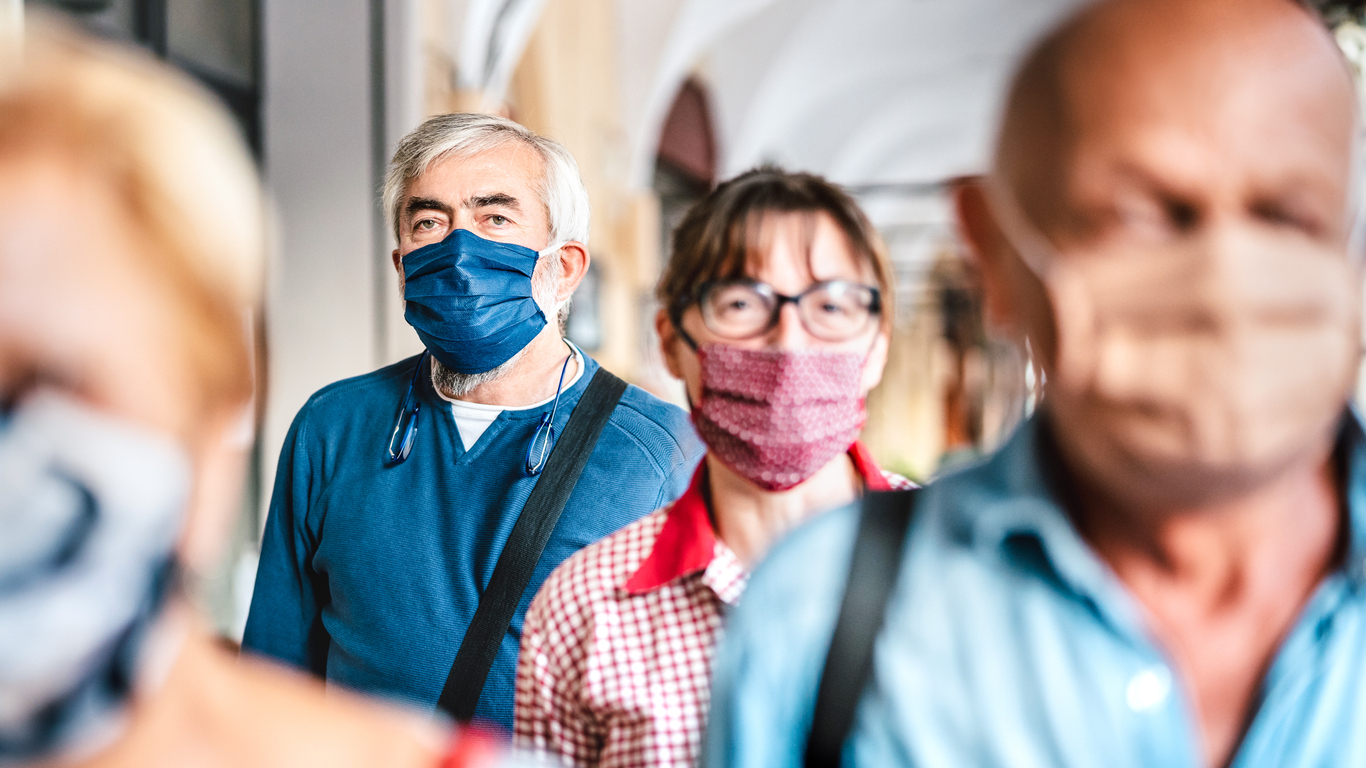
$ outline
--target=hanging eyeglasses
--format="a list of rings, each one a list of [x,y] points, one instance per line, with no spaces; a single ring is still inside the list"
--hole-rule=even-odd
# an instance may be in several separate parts
[[[414,398],[414,389],[423,365],[430,353],[425,350],[419,360],[401,406],[388,446],[388,463],[397,464],[404,462],[408,457],[415,441],[420,411],[420,403]],[[396,450],[395,441],[399,441]]]
[[[569,362],[575,357],[572,346],[570,352],[562,367],[551,411],[543,416],[532,437],[526,456],[525,471],[528,476],[536,476],[543,470],[554,444],[555,434],[553,423]]]

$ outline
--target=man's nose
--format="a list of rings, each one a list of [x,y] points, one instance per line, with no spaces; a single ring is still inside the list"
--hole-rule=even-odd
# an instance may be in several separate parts
[[[472,232],[476,232],[476,218],[473,212],[465,209],[461,209],[454,212],[452,219],[452,223],[451,227],[452,231],[462,229]]]

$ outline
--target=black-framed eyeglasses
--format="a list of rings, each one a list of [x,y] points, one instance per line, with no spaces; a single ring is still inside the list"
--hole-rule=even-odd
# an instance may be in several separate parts
[[[834,342],[851,339],[866,331],[881,310],[880,291],[876,287],[847,280],[831,280],[814,283],[796,296],[783,295],[763,281],[741,278],[704,283],[691,297],[674,307],[673,322],[689,345],[697,346],[681,325],[682,313],[692,304],[698,304],[705,327],[717,336],[730,340],[745,340],[768,333],[778,324],[782,307],[788,303],[794,303],[806,332],[819,339]]]

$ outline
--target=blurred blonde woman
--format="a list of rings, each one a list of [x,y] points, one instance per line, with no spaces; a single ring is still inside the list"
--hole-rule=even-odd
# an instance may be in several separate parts
[[[190,83],[154,61],[65,33],[31,34],[18,70],[5,71],[0,89],[0,764],[110,766],[428,766],[468,764],[470,740],[455,740],[429,723],[318,687],[274,668],[238,660],[217,645],[177,585],[214,562],[237,504],[249,442],[253,368],[246,328],[258,305],[262,270],[262,205],[251,161],[225,115]]]

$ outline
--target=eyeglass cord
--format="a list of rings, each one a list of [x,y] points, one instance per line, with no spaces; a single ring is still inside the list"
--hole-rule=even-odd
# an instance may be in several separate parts
[[[415,442],[421,404],[414,398],[414,390],[424,363],[431,354],[425,350],[418,362],[402,402],[399,414],[388,442],[388,464],[395,465],[403,463],[408,457]],[[550,412],[542,415],[541,420],[532,436],[526,455],[524,470],[528,476],[536,476],[543,470],[555,440],[554,419],[556,415],[568,365],[576,355],[574,348],[565,340],[570,352],[562,366]],[[536,447],[539,440],[542,449],[537,454]],[[394,444],[399,441],[397,449]]]

